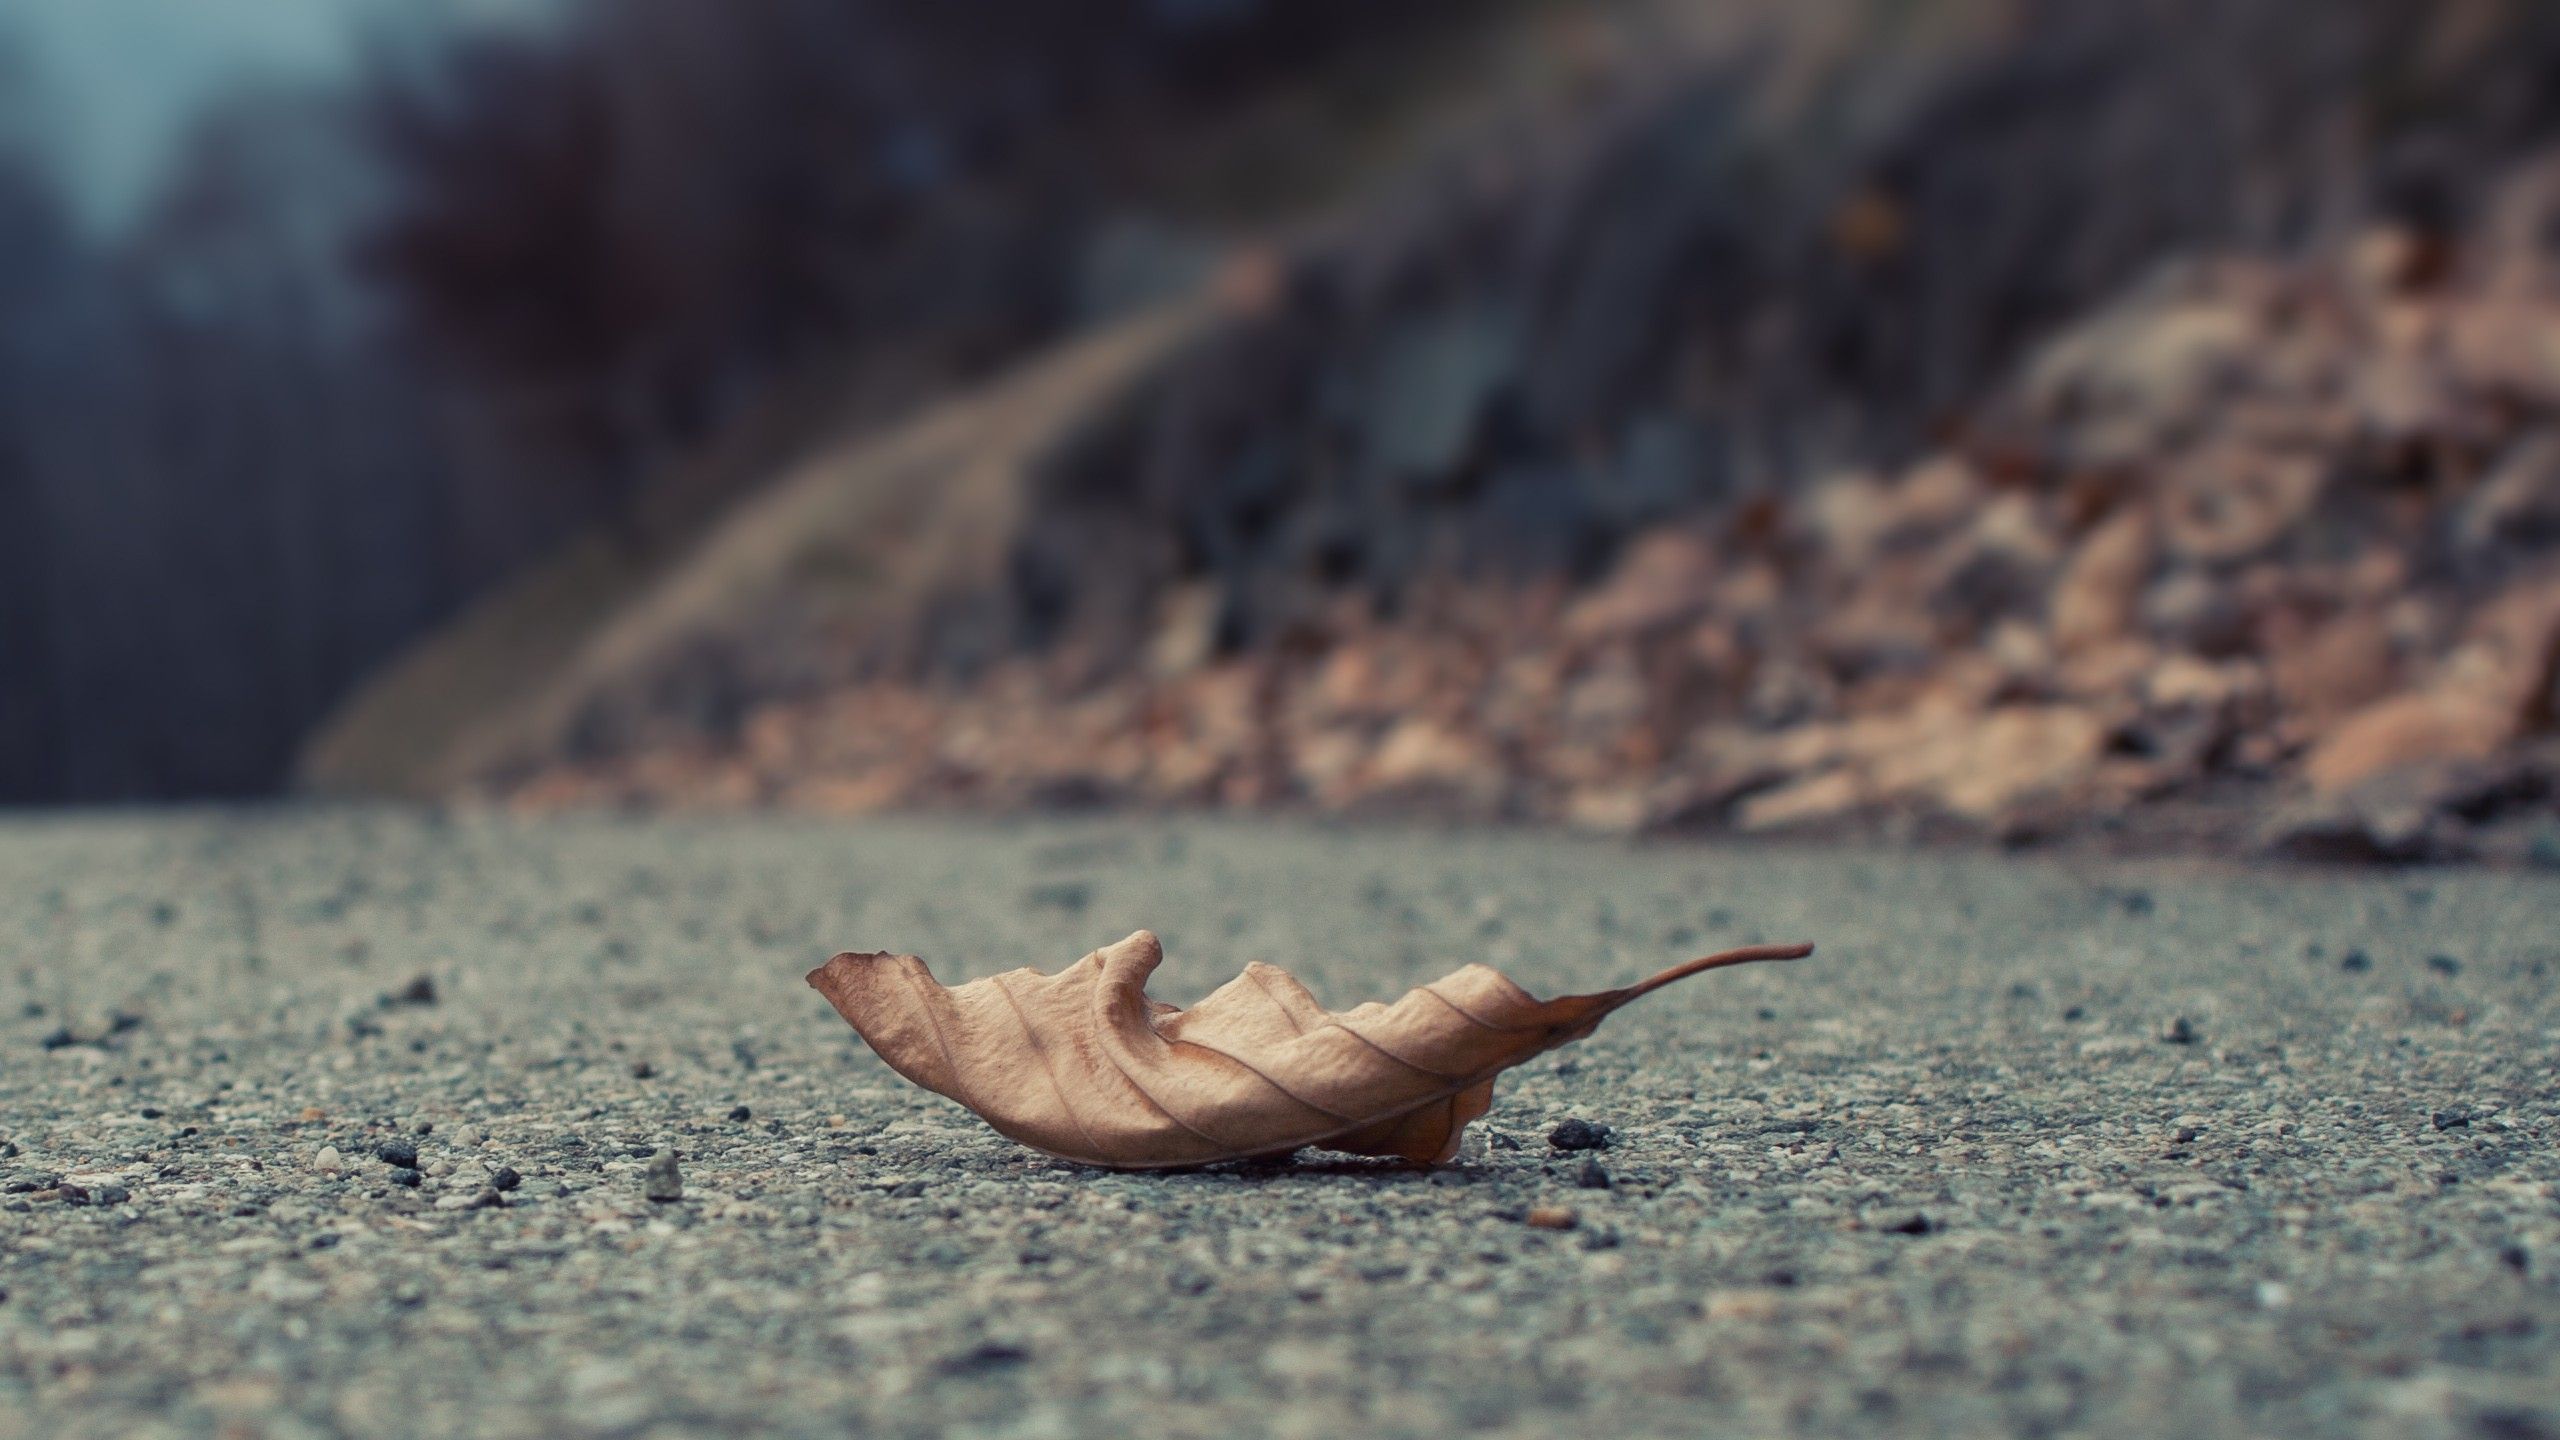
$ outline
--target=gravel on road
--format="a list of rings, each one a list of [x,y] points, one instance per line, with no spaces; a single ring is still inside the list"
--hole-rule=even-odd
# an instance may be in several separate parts
[[[2002,856],[1620,843],[1527,834],[1203,821],[651,820],[284,810],[72,814],[0,823],[0,1436],[1379,1436],[2105,1434],[2535,1437],[2560,1434],[2560,877],[2483,871],[2333,872]],[[1026,964],[1050,971],[1143,925],[1166,941],[1158,998],[1194,1000],[1255,957],[1288,966],[1338,1008],[1487,960],[1541,993],[1595,989],[1733,943],[1813,939],[1816,958],[1689,981],[1616,1016],[1596,1037],[1509,1074],[1459,1164],[1432,1172],[1337,1158],[1137,1176],[1080,1170],[1010,1144],[884,1067],[800,977],[836,949],[906,949],[951,981]]]

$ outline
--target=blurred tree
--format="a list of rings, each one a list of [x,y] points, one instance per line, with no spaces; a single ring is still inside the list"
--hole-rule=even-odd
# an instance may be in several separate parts
[[[40,327],[27,323],[42,313],[42,296],[59,283],[75,254],[59,198],[32,164],[13,149],[0,146],[0,311],[14,320],[0,331],[0,798],[47,793],[63,761],[62,717],[53,703],[52,680],[58,668],[57,635],[46,553],[47,518],[36,483],[30,440],[39,416],[29,404],[31,377],[43,360]]]
[[[463,581],[444,537],[444,448],[419,394],[375,340],[374,307],[334,261],[367,165],[315,96],[244,92],[201,117],[168,186],[130,234],[103,240],[72,228],[37,170],[0,160],[0,401],[0,800],[264,793],[280,781],[300,733],[364,665],[449,606]]]
[[[1100,210],[1140,186],[1152,156],[1180,140],[1183,116],[1237,104],[1239,86],[1293,73],[1357,40],[1417,24],[1449,2],[1379,12],[1348,0],[931,4],[921,0],[579,0],[554,34],[470,39],[423,68],[395,54],[377,56],[364,90],[368,129],[399,181],[398,202],[359,246],[365,272],[387,281],[404,341],[456,379],[585,506],[612,507],[671,451],[703,436],[778,375],[850,350],[894,356],[916,374],[968,373],[1017,352],[1067,319],[1082,240]]]

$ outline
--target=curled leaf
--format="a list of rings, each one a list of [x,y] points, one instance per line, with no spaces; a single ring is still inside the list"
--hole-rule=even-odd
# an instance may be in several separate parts
[[[1626,988],[1541,1001],[1495,970],[1472,963],[1391,1003],[1328,1013],[1288,972],[1258,962],[1188,1011],[1148,999],[1143,986],[1163,957],[1157,937],[1143,930],[1048,977],[1028,968],[944,988],[913,955],[839,954],[807,977],[889,1065],[910,1080],[959,1102],[1019,1143],[1083,1164],[1130,1169],[1174,1167],[1289,1153],[1308,1146],[1436,1164],[1456,1155],[1463,1127],[1488,1110],[1497,1073],[1589,1034],[1612,1011],[1677,979],[1724,966],[1807,956],[1811,945],[1755,946],[1693,960]]]

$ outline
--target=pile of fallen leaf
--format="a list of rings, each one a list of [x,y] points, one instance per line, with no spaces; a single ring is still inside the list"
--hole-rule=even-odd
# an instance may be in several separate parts
[[[2551,847],[2560,745],[2560,168],[2541,167],[2515,181],[2460,241],[2389,226],[2301,258],[2182,261],[2040,348],[1956,440],[1894,473],[1841,473],[1651,529],[1595,585],[1420,583],[1388,617],[1361,595],[1240,653],[1221,651],[1215,597],[1206,587],[1168,592],[1144,657],[1114,664],[1065,646],[1000,662],[964,683],[866,682],[759,707],[730,741],[681,744],[542,773],[511,791],[521,803],[778,804],[829,811],[1079,803],[1429,811],[1627,829],[1951,826],[2014,839],[2092,828],[2395,858]]]

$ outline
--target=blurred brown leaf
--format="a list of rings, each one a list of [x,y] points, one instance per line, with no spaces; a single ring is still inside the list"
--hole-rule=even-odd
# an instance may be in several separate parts
[[[1143,987],[1163,956],[1156,936],[1142,930],[1050,977],[1027,968],[946,988],[913,955],[839,954],[807,977],[886,1062],[906,1077],[971,1109],[1007,1137],[1065,1159],[1108,1168],[1145,1169],[1284,1155],[1309,1145],[1430,1164],[1455,1157],[1464,1127],[1489,1109],[1497,1073],[1588,1035],[1610,1012],[1677,979],[1724,966],[1807,956],[1811,945],[1758,945],[1693,960],[1626,988],[1541,1001],[1492,968],[1471,964],[1394,1002],[1329,1013],[1286,971],[1257,962],[1190,1011],[1150,1000]]]

